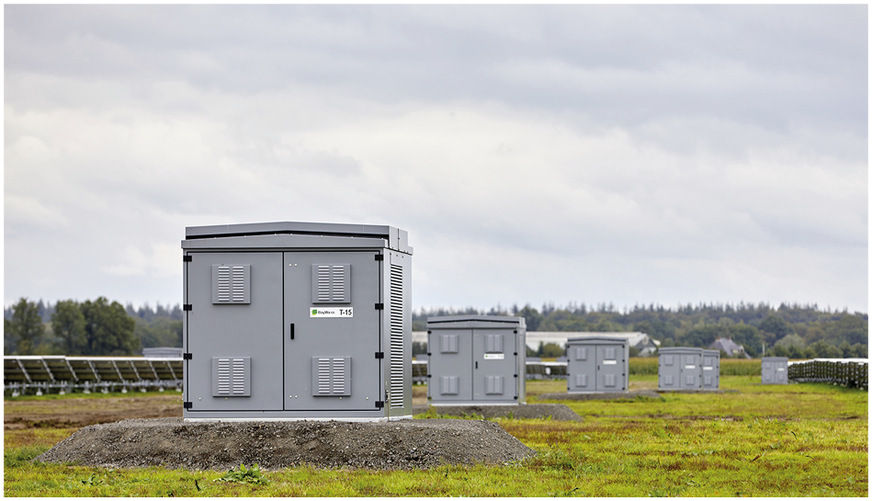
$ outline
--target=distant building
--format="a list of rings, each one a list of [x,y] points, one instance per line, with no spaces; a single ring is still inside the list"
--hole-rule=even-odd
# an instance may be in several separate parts
[[[150,358],[176,358],[181,359],[183,355],[183,348],[179,347],[155,347],[151,348],[143,348],[142,351],[143,357]]]
[[[718,350],[730,357],[749,358],[751,357],[745,353],[744,347],[732,341],[732,339],[726,338],[717,338],[708,348]]]

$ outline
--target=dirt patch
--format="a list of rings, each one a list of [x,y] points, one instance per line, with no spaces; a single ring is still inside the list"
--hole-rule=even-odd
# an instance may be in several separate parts
[[[158,466],[171,469],[206,470],[225,470],[235,466],[257,464],[265,471],[310,464],[320,467],[342,467],[384,469],[424,469],[446,464],[502,464],[523,459],[536,453],[492,422],[446,419],[405,420],[386,422],[295,421],[200,422],[186,423],[180,418],[135,419],[83,428],[35,459],[44,462],[70,462],[83,465],[119,468]]]
[[[565,421],[582,421],[581,417],[564,404],[522,404],[520,405],[476,405],[450,406],[442,405],[428,407],[438,415],[463,416],[480,416],[486,419],[499,418],[528,419],[549,419]],[[425,406],[421,411],[428,410]]]
[[[108,423],[133,418],[182,417],[182,398],[180,394],[141,397],[101,398],[90,397],[76,398],[66,398],[54,400],[4,400],[4,430],[19,430],[33,427],[46,428],[72,428],[101,423]]]

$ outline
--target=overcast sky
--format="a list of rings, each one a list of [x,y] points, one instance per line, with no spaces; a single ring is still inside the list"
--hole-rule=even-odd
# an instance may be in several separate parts
[[[611,303],[620,308],[641,304],[796,302],[868,312],[868,14],[866,5],[828,6],[103,6],[5,5],[4,301],[108,298],[133,305],[182,303],[181,248],[186,226],[265,221],[311,221],[390,225],[407,230],[413,250],[414,308]]]

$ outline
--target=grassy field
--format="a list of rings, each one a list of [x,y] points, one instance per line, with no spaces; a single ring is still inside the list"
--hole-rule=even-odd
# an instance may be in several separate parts
[[[501,419],[496,421],[508,432],[539,453],[523,463],[500,466],[446,466],[426,471],[377,471],[304,467],[272,472],[246,471],[175,471],[158,468],[119,470],[33,463],[31,459],[75,431],[76,427],[36,427],[5,431],[4,495],[9,496],[600,496],[816,496],[867,497],[868,493],[868,393],[822,384],[760,385],[758,360],[754,375],[722,375],[721,393],[665,394],[663,399],[636,398],[617,401],[562,401],[585,419],[581,422]],[[565,391],[564,381],[532,381],[527,384],[528,402],[537,402],[537,395]],[[653,375],[631,376],[631,390],[657,388],[656,368]],[[415,394],[422,396],[422,387],[415,387]]]

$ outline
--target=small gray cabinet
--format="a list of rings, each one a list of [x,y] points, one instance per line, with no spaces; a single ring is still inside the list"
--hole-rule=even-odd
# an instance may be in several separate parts
[[[566,347],[567,365],[567,392],[628,392],[628,371],[629,351],[627,339],[599,336],[586,336],[567,339]]]
[[[703,390],[703,372],[702,367],[703,349],[688,347],[668,347],[659,349],[658,378],[658,389],[663,390]]]
[[[525,328],[524,319],[519,317],[477,316],[445,316],[428,318],[428,399],[432,405],[456,405],[490,403],[522,403],[525,397]]]
[[[788,357],[762,357],[761,364],[761,380],[762,384],[788,384]]]

